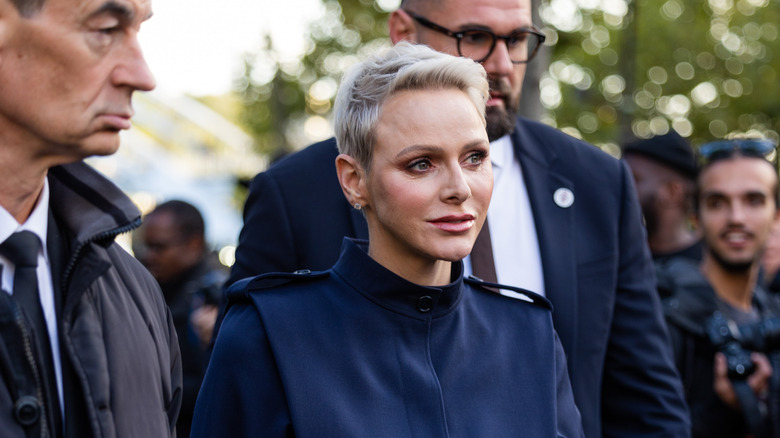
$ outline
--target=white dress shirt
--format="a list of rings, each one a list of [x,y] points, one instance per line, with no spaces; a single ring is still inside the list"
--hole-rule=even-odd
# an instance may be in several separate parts
[[[507,135],[492,142],[490,146],[490,155],[493,168],[494,182],[493,192],[487,218],[489,225],[497,278],[499,283],[523,288],[545,296],[543,272],[538,240],[532,211],[519,160],[515,157],[511,138]],[[470,258],[464,259],[466,275],[472,272]]]
[[[49,193],[48,180],[45,180],[43,189],[31,214],[25,223],[20,225],[6,209],[0,206],[0,243],[8,239],[13,233],[21,231],[31,231],[39,238],[41,245],[38,255],[37,275],[39,292],[39,297],[49,333],[50,346],[52,353],[57,388],[61,409],[63,405],[62,373],[56,316],[55,312],[54,295],[50,263],[47,249],[47,238]],[[11,295],[13,288],[13,279],[15,267],[8,259],[0,254],[0,265],[2,265],[2,289]],[[65,415],[62,408],[61,415]]]

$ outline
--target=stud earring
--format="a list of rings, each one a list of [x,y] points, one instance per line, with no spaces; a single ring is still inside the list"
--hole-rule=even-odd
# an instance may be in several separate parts
[[[361,211],[360,210],[362,209],[362,205],[360,203],[356,202],[353,206],[355,210]]]

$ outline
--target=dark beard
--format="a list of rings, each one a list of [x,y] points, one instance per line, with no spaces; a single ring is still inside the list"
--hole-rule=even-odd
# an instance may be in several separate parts
[[[729,261],[724,258],[718,253],[710,248],[708,251],[714,261],[726,271],[732,274],[747,274],[753,265],[753,261],[741,262],[733,262]]]
[[[515,121],[516,111],[507,111],[503,108],[493,107],[487,107],[486,112],[487,133],[490,142],[494,141],[512,132],[515,125]]]
[[[519,96],[513,99],[511,86],[506,78],[497,78],[488,77],[490,90],[499,91],[503,96],[504,108],[490,107],[486,108],[486,119],[488,139],[492,142],[512,132],[514,128],[519,104]]]

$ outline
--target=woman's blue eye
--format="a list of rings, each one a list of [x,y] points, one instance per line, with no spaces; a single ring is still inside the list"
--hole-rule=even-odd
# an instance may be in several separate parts
[[[470,155],[467,157],[467,161],[471,164],[479,164],[483,162],[485,158],[486,154],[485,152],[474,152],[474,153]]]
[[[413,170],[422,171],[429,170],[431,167],[431,162],[426,159],[422,159],[424,160],[420,160],[412,162],[408,167],[409,169]]]

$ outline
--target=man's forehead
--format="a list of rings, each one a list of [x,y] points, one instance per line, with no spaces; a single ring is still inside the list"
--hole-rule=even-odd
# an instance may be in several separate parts
[[[746,184],[742,186],[726,186],[718,185],[710,187],[704,187],[701,196],[703,198],[732,198],[737,199],[747,196],[762,195],[769,196],[771,192],[769,187],[763,184],[757,185]]]
[[[532,17],[530,0],[444,0],[439,2],[433,1],[423,1],[431,5],[429,11],[424,12],[441,21],[442,25],[456,29],[462,29],[470,27],[488,27],[497,31],[508,30],[523,27],[529,27],[532,23]]]
[[[719,193],[736,195],[757,192],[771,192],[772,188],[777,182],[777,176],[771,163],[760,158],[739,157],[714,163],[703,170],[699,179],[699,183],[702,194],[711,193]]]

